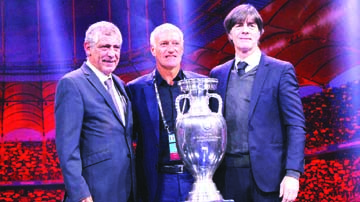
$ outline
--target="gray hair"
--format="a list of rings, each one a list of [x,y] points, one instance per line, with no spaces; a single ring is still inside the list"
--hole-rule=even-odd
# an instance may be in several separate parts
[[[184,36],[182,31],[176,26],[172,24],[168,23],[165,23],[158,26],[151,32],[150,39],[150,44],[151,46],[155,46],[155,37],[162,32],[167,31],[175,31],[179,33],[181,39],[181,43],[185,42],[184,41]]]
[[[101,21],[93,24],[87,29],[84,42],[89,43],[92,48],[99,40],[99,36],[102,35],[115,35],[119,36],[120,44],[121,46],[122,42],[122,36],[120,31],[118,27],[112,23],[110,22],[105,21]]]

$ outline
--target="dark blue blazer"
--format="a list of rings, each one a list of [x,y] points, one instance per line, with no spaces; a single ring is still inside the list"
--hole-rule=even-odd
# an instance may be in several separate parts
[[[305,120],[300,96],[298,92],[299,88],[296,77],[293,65],[287,62],[276,59],[262,54],[254,82],[250,102],[250,107],[248,117],[248,124],[249,132],[248,136],[251,167],[255,181],[259,188],[265,192],[271,192],[279,190],[280,183],[284,176],[287,169],[295,170],[300,172],[304,171],[305,124]],[[222,97],[224,106],[226,106],[226,92],[230,73],[233,66],[234,59],[214,68],[210,73],[210,77],[217,78],[219,81],[217,92]],[[218,187],[225,183],[220,180],[216,183]],[[227,109],[223,107],[223,115]],[[222,172],[220,167],[217,172]]]
[[[133,122],[132,118],[131,103],[127,96],[124,87],[124,83],[117,76],[113,75],[113,79],[116,86],[125,97],[128,103],[127,108],[126,125],[123,125],[111,97],[103,85],[93,71],[84,63],[80,68],[65,75],[58,83],[56,91],[55,105],[56,125],[56,145],[64,180],[66,190],[65,201],[77,202],[81,199],[91,195],[94,201],[126,202],[130,195],[131,189],[136,190],[135,175],[135,156],[131,144],[131,139]]]
[[[128,83],[127,90],[130,98],[133,104],[134,124],[134,131],[137,136],[136,162],[137,164],[137,178],[139,195],[143,198],[143,201],[150,202],[154,202],[158,181],[158,172],[157,165],[158,167],[159,145],[160,145],[159,136],[161,118],[159,112],[153,81],[154,72],[142,76]],[[202,75],[184,70],[185,77],[190,78],[205,77]]]

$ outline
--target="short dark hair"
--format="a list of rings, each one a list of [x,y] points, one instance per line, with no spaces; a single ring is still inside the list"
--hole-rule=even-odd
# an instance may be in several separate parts
[[[257,25],[261,33],[263,32],[263,21],[259,13],[255,7],[250,4],[242,4],[232,9],[226,17],[224,21],[224,26],[227,33],[231,33],[230,32],[234,25],[242,23],[249,17],[254,17],[255,22]]]

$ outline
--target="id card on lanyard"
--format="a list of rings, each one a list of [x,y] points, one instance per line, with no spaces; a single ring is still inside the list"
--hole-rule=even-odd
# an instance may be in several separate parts
[[[153,80],[156,96],[160,112],[161,117],[163,122],[163,124],[167,132],[168,136],[169,147],[170,157],[170,161],[175,161],[180,160],[180,156],[178,152],[176,142],[176,138],[175,133],[170,131],[169,126],[166,121],[164,115],[161,103],[160,94],[159,96],[158,88],[156,82],[155,75],[153,76]]]
[[[168,136],[169,140],[169,144],[170,158],[171,161],[178,160],[180,160],[180,156],[177,150],[176,139],[175,134],[173,133],[169,133]]]

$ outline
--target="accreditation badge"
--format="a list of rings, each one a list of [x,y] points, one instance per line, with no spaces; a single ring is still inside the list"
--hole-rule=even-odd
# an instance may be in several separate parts
[[[177,150],[176,142],[176,138],[174,133],[171,133],[167,136],[169,136],[169,143],[170,159],[171,161],[180,160],[180,156]]]

